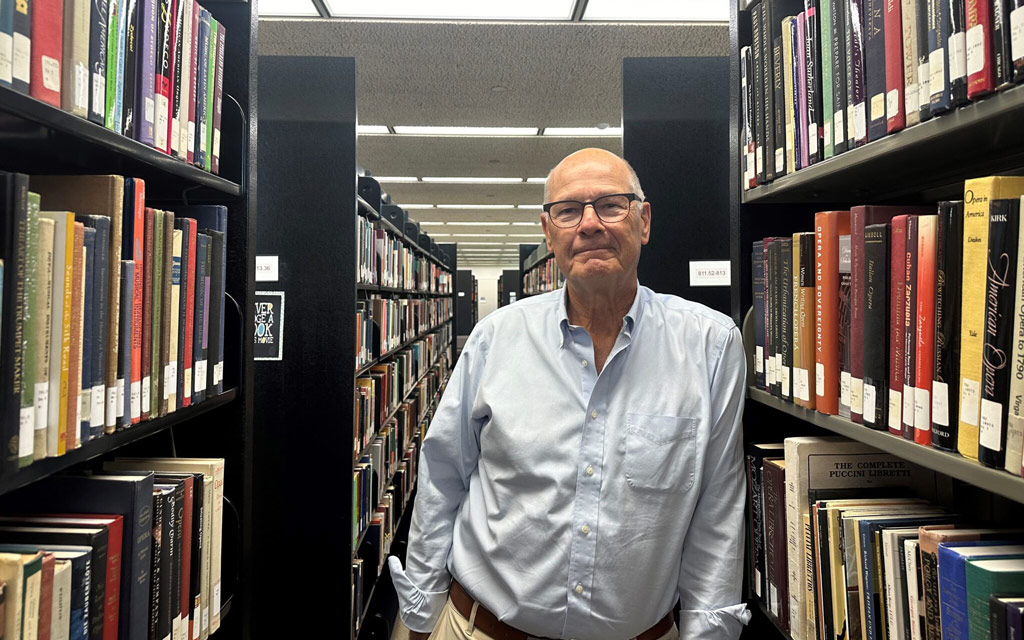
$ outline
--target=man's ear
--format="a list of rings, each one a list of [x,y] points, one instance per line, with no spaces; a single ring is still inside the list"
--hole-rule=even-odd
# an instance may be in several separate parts
[[[540,221],[542,226],[542,230],[544,234],[546,247],[549,252],[553,251],[549,237],[549,232],[547,215],[543,213],[540,216]]]
[[[646,245],[649,241],[651,221],[651,207],[649,202],[643,202],[640,217],[642,227],[641,228],[641,244]]]

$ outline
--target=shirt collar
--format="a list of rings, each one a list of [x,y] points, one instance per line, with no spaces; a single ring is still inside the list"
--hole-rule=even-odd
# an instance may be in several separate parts
[[[637,282],[636,291],[633,303],[625,315],[623,329],[627,337],[632,337],[632,334],[642,315],[643,305],[644,288]],[[566,338],[572,341],[572,334],[570,330],[570,324],[567,315],[567,286],[563,283],[558,308],[558,318],[560,333],[559,349],[563,348]]]

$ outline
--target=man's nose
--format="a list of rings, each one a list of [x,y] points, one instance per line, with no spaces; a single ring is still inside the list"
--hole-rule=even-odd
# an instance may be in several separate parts
[[[597,214],[594,204],[586,204],[583,209],[582,218],[579,224],[579,231],[587,235],[602,231],[604,227],[603,223]]]

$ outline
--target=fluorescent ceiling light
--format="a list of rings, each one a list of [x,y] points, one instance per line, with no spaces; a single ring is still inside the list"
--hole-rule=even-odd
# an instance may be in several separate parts
[[[402,208],[406,210],[416,210],[433,209],[435,205],[429,204],[406,204],[402,205],[398,205]]]
[[[429,2],[418,0],[377,0],[373,3],[362,0],[327,0],[326,3],[333,17],[390,18],[408,19],[481,20],[567,20],[571,17],[573,2],[569,0],[518,0],[514,2],[490,0],[486,2],[475,0],[436,0]]]
[[[379,183],[414,183],[418,182],[418,178],[414,176],[371,176]]]
[[[447,224],[445,222],[429,221],[422,221],[418,223],[422,226],[439,226]]]
[[[536,210],[540,211],[544,209],[542,205],[518,205],[517,208],[521,210]]]
[[[454,226],[501,226],[513,224],[508,222],[465,222],[451,221],[446,224]]]
[[[495,233],[457,233],[451,234],[453,238],[454,237],[505,237],[505,234]]]
[[[726,0],[675,0],[671,2],[664,0],[632,0],[626,3],[619,0],[589,0],[583,17],[584,21],[716,21],[728,22],[729,18],[729,6]]]
[[[316,9],[311,0],[260,0],[258,8],[258,16],[310,16],[319,17],[319,13]]]
[[[481,242],[475,241],[469,242],[461,242],[457,244],[462,245],[496,245],[501,246],[507,244],[503,242],[479,241]]]
[[[437,208],[444,209],[476,209],[497,210],[506,209],[511,210],[515,209],[515,205],[477,204],[478,205],[456,204],[439,204]]]
[[[470,184],[501,184],[522,183],[522,178],[498,177],[423,177],[422,181],[426,183]]]
[[[622,131],[621,127],[609,127],[602,129],[595,127],[549,127],[544,129],[543,136],[550,136],[590,137],[617,137],[621,135]]]
[[[537,222],[513,222],[510,224],[517,226],[535,226],[539,227],[541,223]]]
[[[356,130],[358,135],[375,134],[389,134],[389,128],[385,125],[357,125]]]
[[[530,177],[526,179],[526,183],[533,184],[542,184],[546,183],[546,177]]]
[[[398,125],[393,127],[397,134],[405,135],[450,136],[490,136],[494,137],[507,136],[536,136],[539,130],[537,127],[479,127],[457,126],[412,126]]]
[[[545,237],[541,234],[505,234],[509,237],[527,238],[542,239]]]

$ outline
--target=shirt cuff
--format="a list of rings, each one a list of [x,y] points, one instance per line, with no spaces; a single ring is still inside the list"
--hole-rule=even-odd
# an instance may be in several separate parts
[[[446,603],[448,596],[448,591],[430,592],[422,590],[410,580],[397,557],[392,555],[388,560],[393,582],[399,601],[399,609],[403,623],[412,631],[420,633],[428,633],[432,631]]]
[[[706,610],[680,610],[680,636],[682,640],[738,638],[744,625],[749,622],[751,615],[745,604],[741,603],[716,609]]]

